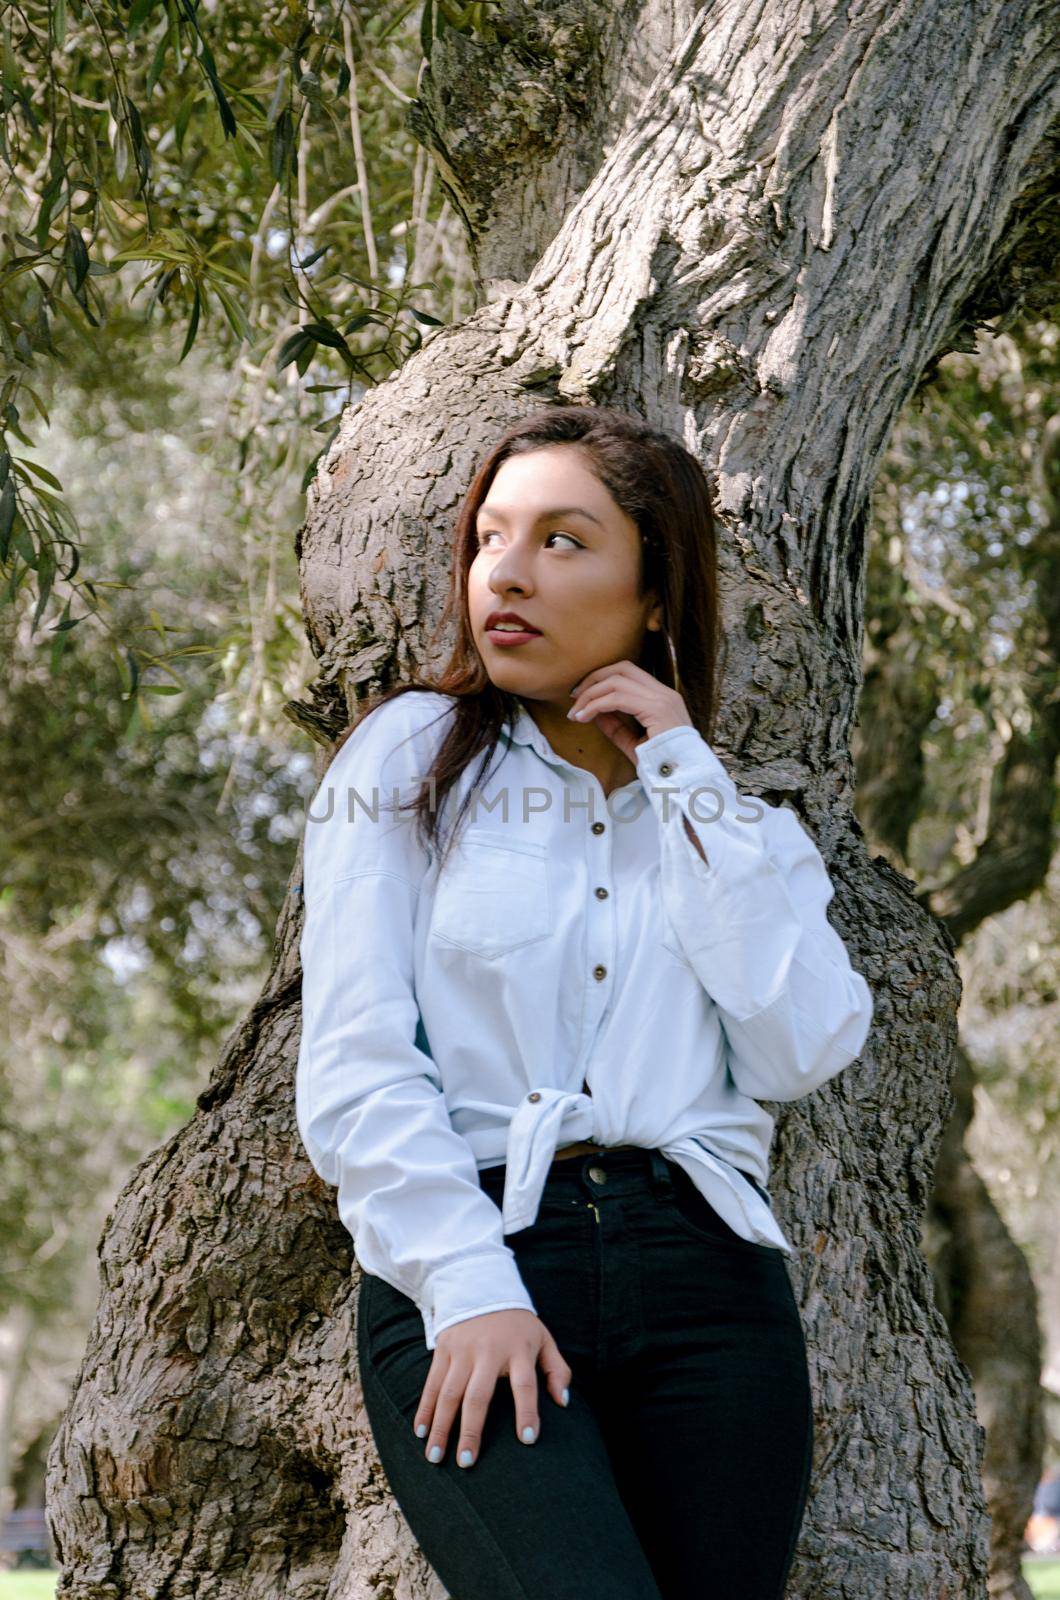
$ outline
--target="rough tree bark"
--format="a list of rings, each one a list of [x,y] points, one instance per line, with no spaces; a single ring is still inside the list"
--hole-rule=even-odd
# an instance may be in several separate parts
[[[1056,248],[1035,218],[1056,178],[1059,44],[1046,0],[884,0],[858,5],[729,0],[710,6],[532,1],[504,6],[500,39],[490,45],[452,36],[438,49],[417,116],[470,231],[486,302],[464,325],[444,329],[348,414],[317,476],[299,546],[305,614],[321,667],[310,705],[292,713],[315,731],[339,724],[360,695],[420,660],[444,591],[448,521],[480,453],[503,426],[543,398],[613,403],[642,411],[684,437],[717,478],[728,660],[719,751],[748,790],[796,801],[828,860],[837,889],[833,917],[877,998],[865,1059],[819,1093],[778,1110],[774,1185],[782,1222],[801,1249],[793,1269],[810,1345],[818,1433],[812,1495],[789,1593],[819,1600],[984,1597],[989,1534],[971,1385],[936,1304],[918,1233],[951,1096],[958,984],[950,939],[900,874],[869,858],[853,814],[849,735],[858,700],[867,494],[894,417],[934,357],[1039,283]],[[347,1236],[299,1147],[292,1112],[298,1017],[298,898],[292,892],[279,921],[274,965],[262,996],[233,1036],[193,1121],[133,1172],[101,1239],[102,1297],[78,1382],[51,1456],[51,1515],[63,1559],[62,1598],[439,1596],[390,1493],[367,1433],[353,1356],[358,1275]]]

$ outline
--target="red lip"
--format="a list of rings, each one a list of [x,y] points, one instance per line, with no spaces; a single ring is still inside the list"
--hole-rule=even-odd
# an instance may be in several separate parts
[[[488,615],[485,626],[487,632],[500,622],[518,623],[527,633],[539,634],[541,631],[529,624],[520,614],[510,611],[494,611]]]

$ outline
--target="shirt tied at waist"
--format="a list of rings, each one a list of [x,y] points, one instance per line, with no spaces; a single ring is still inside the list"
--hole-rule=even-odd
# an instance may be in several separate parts
[[[534,1221],[564,1123],[570,1118],[562,1143],[590,1139],[608,1145],[608,1130],[597,1127],[598,1102],[581,1091],[567,1091],[544,1085],[527,1093],[511,1117],[506,1144],[506,1168],[502,1204],[503,1234],[518,1232]],[[698,1137],[682,1137],[660,1146],[663,1155],[681,1165],[725,1221],[744,1237],[778,1249],[790,1257],[796,1253],[766,1202],[738,1168],[709,1150]]]
[[[523,1098],[511,1117],[506,1144],[506,1169],[502,1204],[503,1232],[507,1235],[529,1226],[534,1220],[550,1167],[560,1140],[560,1131],[569,1115],[570,1123],[564,1134],[563,1143],[592,1139],[604,1144],[596,1125],[596,1113],[592,1097],[580,1091],[566,1091],[548,1085],[533,1090]]]

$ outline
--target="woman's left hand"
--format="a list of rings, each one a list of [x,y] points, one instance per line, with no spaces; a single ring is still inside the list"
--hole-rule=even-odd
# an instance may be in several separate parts
[[[676,727],[693,725],[682,696],[628,659],[587,673],[573,689],[572,721],[593,722],[628,757],[635,760],[635,752],[639,745],[658,734]]]

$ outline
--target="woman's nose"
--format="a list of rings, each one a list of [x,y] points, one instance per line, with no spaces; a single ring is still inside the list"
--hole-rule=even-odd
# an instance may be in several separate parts
[[[508,573],[499,573],[495,568],[490,581],[490,588],[499,598],[503,598],[512,591],[516,591],[522,595],[529,593],[530,586],[524,575],[514,568]]]

